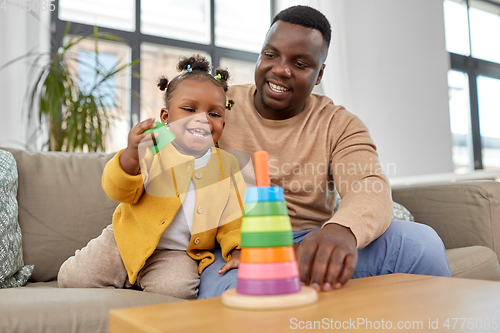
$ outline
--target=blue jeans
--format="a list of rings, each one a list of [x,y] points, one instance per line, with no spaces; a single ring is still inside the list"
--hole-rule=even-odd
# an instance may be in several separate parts
[[[358,250],[358,261],[352,278],[357,278],[395,273],[404,273],[451,277],[450,270],[443,243],[434,230],[426,225],[407,221],[392,221],[390,226],[386,232],[363,249]],[[216,260],[201,273],[200,280],[199,293],[198,298],[218,297],[227,289],[236,288],[237,274],[237,269],[233,269],[220,276],[217,271],[226,263],[221,256],[220,248],[214,251]],[[301,243],[305,235],[314,229],[294,233],[294,242]]]

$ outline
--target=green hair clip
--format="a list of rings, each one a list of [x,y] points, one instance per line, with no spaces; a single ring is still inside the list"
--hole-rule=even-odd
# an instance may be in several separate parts
[[[221,74],[216,74],[218,75],[214,76],[214,79],[217,80],[221,80],[222,78]]]

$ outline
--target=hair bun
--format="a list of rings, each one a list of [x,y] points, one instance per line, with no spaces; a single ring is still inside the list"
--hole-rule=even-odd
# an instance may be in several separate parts
[[[157,85],[161,91],[165,91],[165,90],[168,86],[168,79],[165,77],[161,77],[159,80]]]
[[[228,82],[227,82],[230,76],[228,71],[227,69],[217,68],[215,71],[216,76],[219,76],[220,78],[219,80],[225,92],[228,88]]]
[[[177,66],[178,71],[188,70],[188,65],[191,66],[192,71],[200,71],[209,73],[210,69],[210,64],[208,60],[203,56],[199,54],[189,57],[185,57],[181,58]]]

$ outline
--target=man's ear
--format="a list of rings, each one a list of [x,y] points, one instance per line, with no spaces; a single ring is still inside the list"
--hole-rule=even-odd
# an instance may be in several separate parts
[[[326,64],[323,64],[318,74],[318,75],[315,85],[319,85],[321,82],[324,72],[324,70],[326,66]]]
[[[164,123],[168,123],[168,110],[166,108],[162,108],[160,112],[160,120]]]

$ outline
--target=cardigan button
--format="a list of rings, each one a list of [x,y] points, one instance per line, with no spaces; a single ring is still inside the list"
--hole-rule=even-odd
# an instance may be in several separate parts
[[[200,243],[200,239],[198,238],[197,237],[194,241],[194,244],[197,245]]]
[[[202,178],[202,173],[201,172],[197,172],[195,175],[196,178],[198,179]]]
[[[197,208],[197,211],[200,215],[203,211],[203,208],[204,207],[200,206]]]

